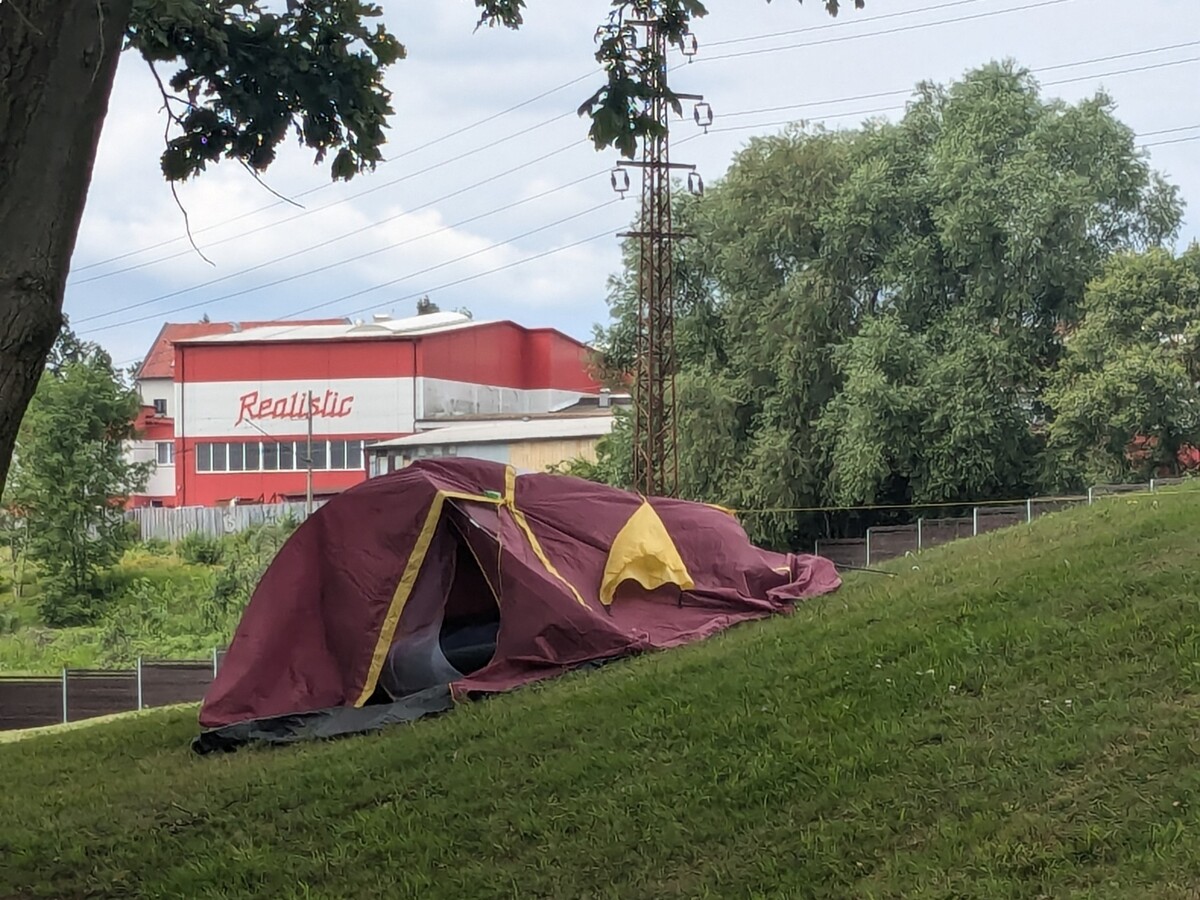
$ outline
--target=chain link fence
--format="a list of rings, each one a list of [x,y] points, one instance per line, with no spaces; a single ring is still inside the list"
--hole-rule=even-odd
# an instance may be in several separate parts
[[[864,568],[961,539],[980,535],[1014,525],[1028,523],[1041,516],[1076,506],[1093,504],[1107,497],[1150,492],[1187,483],[1189,478],[1155,479],[1147,484],[1098,485],[1089,489],[1086,495],[1034,498],[1012,504],[972,507],[970,516],[950,517],[923,517],[908,525],[879,526],[868,529],[863,537],[819,540],[814,544],[814,553],[828,559],[840,568]]]

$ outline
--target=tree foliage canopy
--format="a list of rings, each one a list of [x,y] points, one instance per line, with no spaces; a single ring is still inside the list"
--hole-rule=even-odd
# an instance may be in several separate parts
[[[1174,237],[1182,216],[1177,191],[1153,172],[1103,93],[1074,105],[1044,98],[1029,73],[1010,63],[984,65],[949,86],[921,84],[898,123],[873,121],[841,133],[797,126],[781,135],[752,139],[723,179],[700,200],[680,198],[678,216],[697,237],[677,250],[681,487],[689,496],[751,510],[781,510],[832,504],[926,503],[1023,497],[1040,488],[1076,486],[1089,470],[1063,464],[1086,440],[1080,425],[1052,424],[1068,391],[1089,392],[1081,375],[1067,377],[1086,347],[1119,341],[1095,321],[1125,290],[1092,284],[1112,257],[1159,247]],[[614,324],[598,336],[604,366],[610,373],[629,369],[635,311],[632,248],[627,248],[627,269],[611,281]],[[781,545],[840,525],[823,517],[778,511],[746,517],[757,537]],[[1160,435],[1165,452],[1188,436],[1182,412],[1165,409],[1116,422],[1126,444],[1136,432]],[[1185,330],[1181,312],[1188,304],[1145,294],[1128,313],[1160,309],[1158,332]],[[1159,387],[1183,382],[1179,348],[1169,376],[1160,362],[1153,375]],[[1120,467],[1124,445],[1114,436],[1103,452]],[[1160,266],[1175,266],[1167,252],[1156,251]],[[1187,289],[1173,281],[1172,297],[1187,298]],[[1071,343],[1062,337],[1083,321]]]
[[[1085,294],[1079,323],[1069,332],[1063,364],[1051,375],[1047,395],[1056,415],[1050,427],[1050,445],[1060,469],[1070,478],[1104,482],[1131,475],[1142,480],[1195,457],[1195,445],[1200,444],[1200,247],[1193,247],[1177,258],[1160,248],[1141,255],[1125,254],[1113,258]]]
[[[136,392],[122,382],[107,353],[95,344],[81,342],[67,329],[55,346],[20,429],[5,505],[23,517],[26,551],[43,572],[42,616],[49,625],[75,624],[89,619],[95,611],[98,573],[117,559],[126,541],[126,529],[121,511],[122,501],[144,483],[148,467],[130,462],[125,453],[126,442],[134,438],[134,421],[140,405]]]

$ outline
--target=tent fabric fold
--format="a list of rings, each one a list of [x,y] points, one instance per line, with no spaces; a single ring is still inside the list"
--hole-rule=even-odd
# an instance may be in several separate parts
[[[299,527],[264,572],[201,708],[197,751],[234,747],[249,740],[279,742],[371,730],[450,708],[453,698],[495,694],[585,665],[697,641],[739,622],[785,612],[798,601],[834,591],[841,583],[833,563],[816,556],[771,553],[753,546],[734,516],[715,506],[639,495],[565,476],[517,473],[509,466],[481,460],[448,458],[422,461],[391,475],[371,479],[331,500]]]

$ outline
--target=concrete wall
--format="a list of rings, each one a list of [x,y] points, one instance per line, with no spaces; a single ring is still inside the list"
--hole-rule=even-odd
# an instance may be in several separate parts
[[[164,378],[156,378],[152,379],[143,379],[138,382],[138,389],[143,405],[153,407],[155,400],[161,399],[166,401],[166,418],[174,417],[176,406],[176,395],[175,386],[172,379]]]
[[[174,497],[176,490],[174,465],[157,465],[156,440],[132,441],[127,448],[127,458],[134,463],[151,463],[151,473],[141,495],[158,498],[167,497]]]

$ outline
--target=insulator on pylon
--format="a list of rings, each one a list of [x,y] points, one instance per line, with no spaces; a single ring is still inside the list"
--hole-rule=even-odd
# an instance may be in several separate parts
[[[690,63],[698,52],[698,40],[694,34],[689,31],[683,34],[681,38],[681,51]]]
[[[696,196],[703,196],[704,192],[704,184],[702,176],[697,172],[693,171],[689,173],[687,187],[689,192]]]
[[[623,168],[613,168],[611,175],[611,181],[614,191],[620,195],[623,200],[625,194],[630,188],[630,178],[627,170]]]
[[[706,102],[700,102],[695,105],[693,112],[696,124],[703,128],[706,134],[709,127],[713,124],[714,116],[711,106]]]

